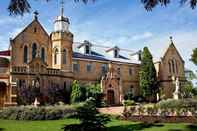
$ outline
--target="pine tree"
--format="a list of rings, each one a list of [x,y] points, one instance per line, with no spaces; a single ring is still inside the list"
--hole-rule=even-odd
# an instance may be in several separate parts
[[[152,56],[150,52],[147,47],[144,47],[142,54],[142,57],[140,70],[139,74],[140,78],[140,87],[141,95],[146,98],[150,101],[151,99],[149,98],[156,98],[156,93],[158,92],[157,81],[156,72],[152,58]]]

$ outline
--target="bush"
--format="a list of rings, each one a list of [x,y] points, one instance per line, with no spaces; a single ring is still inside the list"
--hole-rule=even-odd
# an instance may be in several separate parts
[[[135,102],[132,100],[123,100],[123,104],[122,102],[123,106],[130,106],[135,105]]]
[[[24,106],[20,106],[18,107],[12,107],[4,108],[4,109],[0,111],[0,119],[18,120],[54,120],[61,119],[67,117],[71,117],[75,115],[76,114],[76,110],[72,107],[66,106],[54,106],[40,107]]]
[[[78,81],[76,80],[74,80],[72,84],[71,100],[71,103],[76,103],[81,102],[86,100],[86,92],[85,88],[80,86]]]
[[[64,131],[93,131],[95,130],[100,131],[104,129],[105,128],[105,124],[109,121],[110,121],[109,117],[105,115],[99,113],[96,108],[96,100],[93,98],[89,98],[84,103],[77,107],[77,114],[79,121],[80,119],[80,124],[68,125],[67,124],[64,128],[63,127]]]
[[[184,108],[197,108],[197,100],[193,99],[181,99],[177,100],[173,99],[166,99],[168,100],[163,100],[156,104],[157,107],[162,109],[173,108],[177,108],[175,109],[179,108],[177,109]]]

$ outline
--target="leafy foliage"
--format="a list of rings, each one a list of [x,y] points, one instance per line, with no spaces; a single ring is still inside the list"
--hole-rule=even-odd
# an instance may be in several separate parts
[[[187,83],[186,81],[181,89],[181,94],[183,98],[192,98],[195,94],[193,90],[195,90],[191,81],[187,81]]]
[[[183,108],[197,108],[197,100],[195,99],[181,99],[177,100],[171,99],[166,99],[168,100],[163,100],[158,103],[157,102],[157,107],[163,109],[167,109],[171,108],[170,109],[174,108],[174,109],[178,108],[176,109],[180,108],[178,109]]]
[[[193,54],[191,56],[191,60],[196,66],[197,64],[197,48],[193,49]]]
[[[0,118],[2,119],[19,120],[54,120],[61,119],[67,117],[71,117],[75,115],[76,114],[76,110],[72,107],[71,106],[67,106],[61,105],[63,106],[53,106],[37,107],[37,108],[30,106],[26,106],[10,107],[4,108],[4,109],[0,111]]]
[[[25,13],[30,12],[31,8],[30,4],[28,0],[10,0],[9,6],[8,7],[8,11],[9,11],[11,15],[23,15]],[[158,5],[165,6],[166,6],[173,0],[140,0],[144,6],[144,7],[147,11],[151,11],[152,9]],[[181,5],[188,4],[189,2],[190,7],[193,9],[195,9],[197,2],[197,0],[179,0]],[[97,1],[95,0],[72,0],[75,2],[82,2],[86,4],[90,1]],[[47,1],[51,1],[49,0],[44,0]]]
[[[85,101],[86,100],[86,96],[85,95],[86,91],[85,88],[80,86],[78,81],[76,80],[74,80],[72,84],[71,100],[71,103],[75,103]]]
[[[104,129],[105,128],[105,124],[110,121],[109,117],[105,115],[99,113],[96,108],[95,99],[93,98],[88,98],[82,105],[78,106],[76,110],[77,110],[77,114],[79,121],[80,119],[80,124],[68,125],[67,124],[64,128],[65,131],[92,131],[96,130],[100,131]]]
[[[97,84],[90,84],[86,86],[86,99],[91,97],[95,99],[96,105],[96,107],[101,107],[102,106],[102,102],[103,94],[101,91],[101,88],[99,83],[95,83]]]
[[[139,74],[140,76],[140,88],[141,94],[142,96],[147,98],[147,97],[151,98],[149,97],[154,97],[154,98],[156,97],[156,93],[158,92],[157,80],[156,76],[156,72],[152,58],[152,56],[147,47],[144,47],[142,55],[141,65]]]
[[[28,0],[10,0],[9,7],[8,5],[8,10],[10,13],[10,15],[24,15],[25,13],[29,13],[31,9],[31,6]],[[94,1],[93,2],[96,0],[72,0],[75,2],[82,2],[86,4],[90,1]],[[51,0],[45,0],[47,2]]]
[[[172,2],[172,0],[142,0],[140,1],[144,4],[144,8],[149,11],[150,11],[155,7],[158,5],[165,6],[166,6]],[[179,0],[179,1],[181,5],[188,4],[189,2],[190,7],[193,9],[195,9],[197,2],[196,0]]]
[[[21,87],[17,89],[17,103],[20,105],[31,105],[34,101],[36,97],[39,98],[43,95],[42,94],[40,91],[40,88],[32,87]],[[39,100],[40,102],[40,99]]]
[[[52,105],[58,103],[56,102],[60,102],[69,103],[70,97],[66,97],[69,96],[70,96],[70,91],[69,91],[65,88],[63,88],[59,86],[56,86],[52,87],[48,87],[48,95],[44,97],[46,98],[43,98],[47,100],[46,101],[45,103],[50,104]]]

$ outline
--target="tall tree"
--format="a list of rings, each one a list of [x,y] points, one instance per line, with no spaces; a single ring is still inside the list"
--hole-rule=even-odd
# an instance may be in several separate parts
[[[191,56],[191,60],[196,66],[197,64],[197,48],[193,49],[193,52]]]
[[[8,7],[8,11],[9,11],[11,15],[23,15],[25,13],[30,12],[31,6],[29,2],[31,0],[10,0],[9,6]],[[152,9],[158,5],[165,6],[166,6],[173,0],[139,0],[144,6],[144,7],[147,11],[151,11]],[[180,4],[182,5],[186,4],[185,5],[189,3],[190,7],[194,10],[197,4],[197,0],[179,0]],[[82,2],[86,4],[87,3],[91,1],[97,1],[95,0],[73,0],[71,1],[78,2]],[[52,0],[44,0],[47,1],[47,2]]]
[[[78,81],[76,80],[74,80],[72,84],[71,100],[71,103],[76,103],[81,102],[86,100],[85,92],[85,88],[84,88],[80,86]]]
[[[157,80],[155,67],[153,62],[151,53],[150,52],[147,47],[144,47],[142,54],[141,65],[139,74],[140,78],[140,87],[141,95],[149,100],[151,100],[153,97],[155,100],[156,96],[157,91],[158,93]]]

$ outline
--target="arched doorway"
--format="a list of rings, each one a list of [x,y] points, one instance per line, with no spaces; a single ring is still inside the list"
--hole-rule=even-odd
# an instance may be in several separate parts
[[[0,80],[0,107],[4,106],[5,99],[6,93],[6,88],[7,86],[5,82],[1,82]]]
[[[115,100],[114,91],[112,90],[108,90],[107,93],[107,104],[110,105],[114,105],[115,104]]]

